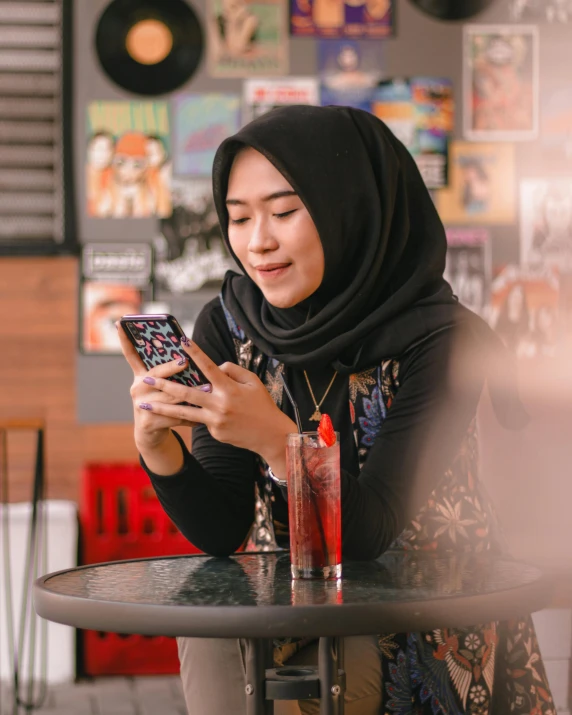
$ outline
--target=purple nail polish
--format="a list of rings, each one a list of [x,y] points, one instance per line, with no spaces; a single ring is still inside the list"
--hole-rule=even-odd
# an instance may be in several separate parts
[[[210,384],[206,384],[198,387],[198,389],[204,392],[211,392],[212,390],[212,385]]]
[[[140,403],[139,407],[142,409],[150,411],[152,410],[152,405],[148,403]]]
[[[181,357],[177,362],[178,365],[181,366],[185,365],[187,361],[186,360],[184,357]]]
[[[185,336],[184,335],[181,339],[181,343],[186,346],[189,347],[191,346],[191,341]]]
[[[154,385],[156,384],[156,380],[152,377],[150,376],[148,376],[143,379],[143,382],[149,385]]]

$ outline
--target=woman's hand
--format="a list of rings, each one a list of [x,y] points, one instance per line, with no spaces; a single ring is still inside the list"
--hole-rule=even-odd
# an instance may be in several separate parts
[[[186,360],[181,364],[177,361],[173,361],[160,365],[149,370],[144,366],[135,349],[125,334],[118,322],[117,325],[122,351],[133,372],[134,379],[130,390],[134,409],[134,435],[136,446],[147,461],[146,456],[149,452],[160,449],[169,437],[171,428],[181,426],[194,426],[193,422],[181,418],[165,416],[156,410],[148,410],[140,407],[149,403],[172,403],[175,399],[166,392],[161,392],[149,385],[145,378],[165,379],[183,370],[187,364]]]
[[[287,434],[296,431],[296,425],[276,406],[264,385],[255,374],[233,363],[225,363],[219,367],[195,344],[185,339],[180,345],[202,371],[211,386],[210,393],[169,381],[156,369],[146,374],[146,383],[152,383],[153,393],[136,391],[136,396],[144,395],[144,406],[139,405],[139,411],[151,413],[153,417],[170,425],[201,423],[206,425],[211,435],[219,441],[257,453],[270,464],[277,475],[285,472],[285,447]]]

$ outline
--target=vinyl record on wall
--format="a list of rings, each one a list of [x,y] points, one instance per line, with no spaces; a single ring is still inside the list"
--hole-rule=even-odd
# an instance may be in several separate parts
[[[461,20],[470,18],[478,14],[492,4],[493,0],[410,0],[414,5],[427,14],[433,17],[443,20]]]
[[[171,92],[186,82],[194,73],[200,62],[203,50],[203,35],[197,15],[185,0],[111,0],[101,15],[95,32],[95,44],[97,56],[106,74],[119,86],[139,95],[159,95]]]

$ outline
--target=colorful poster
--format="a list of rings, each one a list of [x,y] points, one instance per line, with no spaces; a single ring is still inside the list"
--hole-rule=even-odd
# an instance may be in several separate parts
[[[452,83],[449,79],[425,77],[417,77],[409,79],[392,79],[381,83],[375,91],[372,103],[372,112],[386,123],[393,132],[405,145],[413,155],[428,188],[434,189],[446,186],[448,181],[448,149],[454,126],[454,109]]]
[[[509,5],[510,16],[513,21],[520,21],[558,23],[567,23],[572,21],[572,0],[510,0],[510,7]]]
[[[469,140],[496,141],[531,140],[538,134],[538,30],[536,26],[487,26],[469,25],[464,27],[464,68],[463,72],[464,118],[464,134]]]
[[[572,179],[545,179],[543,180],[525,180],[521,182],[520,204],[520,228],[521,262],[523,266],[536,267],[555,266],[563,273],[572,273]]]
[[[560,331],[559,314],[559,281],[557,272],[553,269],[531,270],[509,264],[493,281],[492,286],[490,323],[508,348],[520,358],[529,358],[550,357],[556,354]]]
[[[209,74],[213,77],[244,77],[288,74],[288,63],[287,0],[207,0],[207,49]]]
[[[348,37],[357,38],[383,38],[392,35],[395,9],[395,0],[291,0],[291,34],[295,36],[334,38]]]
[[[174,111],[175,138],[174,143],[175,171],[178,175],[210,175],[216,150],[224,139],[238,131],[240,124],[240,99],[238,95],[228,94],[190,94],[176,96],[173,103]]]
[[[170,182],[172,167],[170,156],[169,117],[167,102],[117,102],[97,101],[89,104],[87,108],[86,195],[86,211],[88,216],[96,218],[143,218],[155,216],[162,217],[169,216],[171,212]]]
[[[516,219],[515,178],[515,145],[499,143],[472,143],[453,140],[450,145],[449,156],[449,186],[436,192],[436,205],[442,221],[446,224],[514,224]]]
[[[320,102],[322,106],[334,105],[341,106],[349,106],[370,112],[374,89],[381,79],[384,71],[384,43],[371,43],[348,39],[342,40],[320,40],[318,44],[318,71],[321,83]]]
[[[246,123],[274,108],[289,105],[319,105],[319,85],[317,79],[310,77],[285,77],[277,79],[249,79],[244,82],[243,109],[243,122]]]
[[[446,232],[448,245],[446,261],[445,278],[450,284],[460,303],[485,318],[488,308],[491,274],[491,262],[490,235],[487,229],[480,227],[472,228],[447,228]]]

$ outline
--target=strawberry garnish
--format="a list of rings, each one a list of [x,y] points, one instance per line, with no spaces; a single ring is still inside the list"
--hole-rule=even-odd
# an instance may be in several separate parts
[[[323,414],[320,421],[317,431],[319,436],[328,448],[334,445],[336,441],[336,437],[331,419],[328,414]]]

